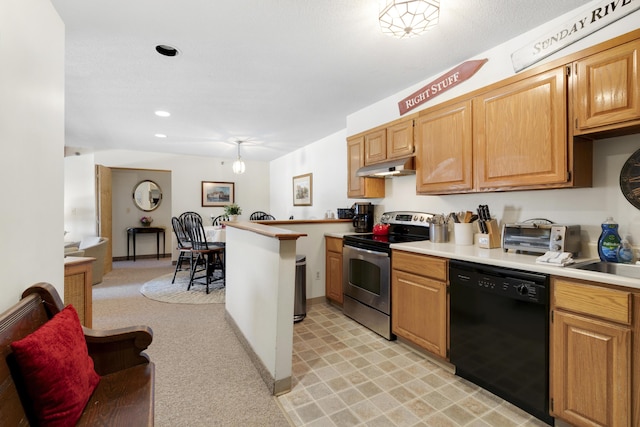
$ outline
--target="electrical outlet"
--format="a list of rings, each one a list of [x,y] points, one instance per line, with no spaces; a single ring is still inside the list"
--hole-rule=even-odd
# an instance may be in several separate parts
[[[318,270],[316,273],[316,280],[319,280],[320,278],[320,273]]]

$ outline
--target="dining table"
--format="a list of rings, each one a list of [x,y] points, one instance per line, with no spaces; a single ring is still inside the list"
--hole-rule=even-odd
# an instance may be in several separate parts
[[[224,243],[226,240],[226,232],[225,227],[221,226],[203,226],[206,236],[207,242],[220,243]]]

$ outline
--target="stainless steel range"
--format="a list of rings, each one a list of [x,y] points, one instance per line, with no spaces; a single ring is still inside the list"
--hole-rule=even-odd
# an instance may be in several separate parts
[[[381,218],[381,223],[388,225],[388,234],[376,234],[372,233],[364,234],[346,235],[343,240],[343,290],[344,294],[343,313],[387,339],[392,340],[396,338],[391,329],[391,244],[424,240],[429,240],[429,220],[434,214],[420,212],[404,211],[384,212]]]

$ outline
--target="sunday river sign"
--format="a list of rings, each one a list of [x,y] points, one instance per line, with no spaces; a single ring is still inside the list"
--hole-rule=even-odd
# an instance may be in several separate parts
[[[488,60],[487,58],[479,60],[473,60],[464,62],[412,94],[398,103],[400,115],[402,115],[457,85],[473,76]]]
[[[516,51],[512,55],[512,63],[516,73],[575,42],[629,14],[640,8],[640,0],[606,0],[594,5],[557,28]]]

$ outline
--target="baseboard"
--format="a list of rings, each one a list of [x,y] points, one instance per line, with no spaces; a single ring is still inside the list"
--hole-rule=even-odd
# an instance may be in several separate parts
[[[155,259],[158,257],[154,254],[149,254],[151,255],[136,255],[136,260],[145,259]],[[127,256],[119,256],[117,257],[112,257],[113,262],[114,261],[132,261],[133,259],[131,255],[127,260]],[[172,254],[160,254],[159,257],[161,260],[165,258],[170,258]],[[175,262],[172,263],[175,265]]]
[[[261,377],[267,386],[268,390],[275,396],[276,396],[290,392],[292,387],[292,380],[291,376],[277,381],[270,373],[268,369],[264,365],[262,361],[255,352],[234,320],[225,308],[225,319],[241,343]]]
[[[317,297],[308,299],[306,301],[307,305],[310,306],[318,304],[322,304],[326,303],[327,300],[326,297],[322,296],[321,297]]]

